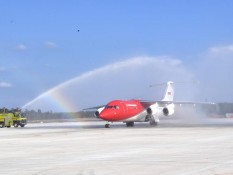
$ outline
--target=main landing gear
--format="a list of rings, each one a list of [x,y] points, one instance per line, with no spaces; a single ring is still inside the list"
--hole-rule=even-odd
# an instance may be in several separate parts
[[[126,122],[126,126],[129,127],[134,127],[134,122]]]
[[[159,118],[157,117],[149,116],[149,122],[150,126],[157,126],[159,122]]]

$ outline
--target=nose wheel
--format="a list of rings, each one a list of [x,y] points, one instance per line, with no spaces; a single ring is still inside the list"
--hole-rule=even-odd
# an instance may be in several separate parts
[[[110,124],[108,122],[106,125],[105,123],[105,128],[110,128]]]

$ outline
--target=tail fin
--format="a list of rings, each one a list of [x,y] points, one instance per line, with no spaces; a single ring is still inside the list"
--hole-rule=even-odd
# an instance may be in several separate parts
[[[170,81],[168,81],[167,84],[166,91],[165,89],[164,95],[162,99],[162,101],[173,101],[174,97],[174,82]]]

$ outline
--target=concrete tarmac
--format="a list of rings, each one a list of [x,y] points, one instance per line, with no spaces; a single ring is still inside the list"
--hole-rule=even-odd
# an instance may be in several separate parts
[[[157,174],[162,175],[233,175],[233,119],[214,119],[210,121],[184,123],[178,120],[167,120],[161,121],[159,127],[151,127],[146,123],[136,123],[134,128],[128,128],[122,123],[114,123],[110,129],[104,128],[105,122],[77,122],[29,124],[24,128],[0,128],[0,134],[1,138],[0,143],[1,147],[0,160],[0,173],[6,175],[13,175],[17,174],[28,175],[58,175],[62,174],[75,175],[102,175],[106,174],[123,175],[127,174],[132,175],[153,175]]]

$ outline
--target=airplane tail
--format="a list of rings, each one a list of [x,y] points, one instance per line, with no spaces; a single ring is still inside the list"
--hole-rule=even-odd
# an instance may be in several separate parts
[[[174,82],[170,81],[168,81],[167,84],[167,86],[165,90],[164,95],[162,99],[162,101],[173,101],[174,97]]]

